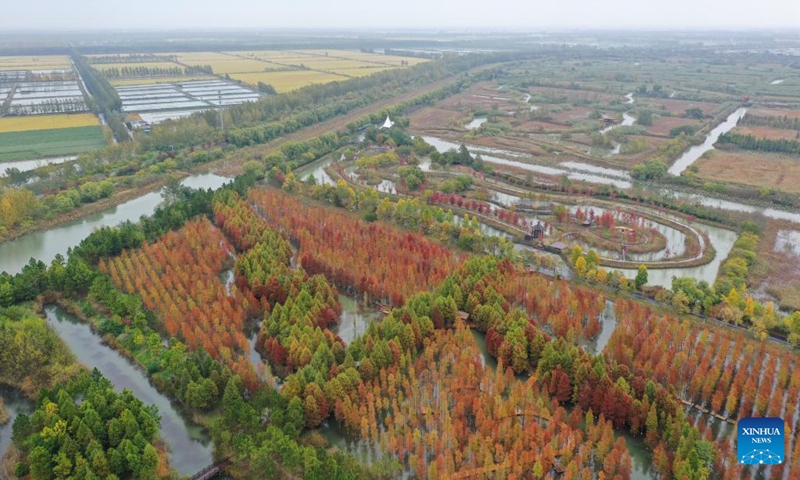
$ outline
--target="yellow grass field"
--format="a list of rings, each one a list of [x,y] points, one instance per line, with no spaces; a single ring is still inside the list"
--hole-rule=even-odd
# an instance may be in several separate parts
[[[307,55],[323,55],[328,54],[328,58],[333,57],[355,60],[359,61],[394,65],[399,66],[402,61],[407,61],[409,65],[413,65],[429,61],[430,60],[413,57],[404,57],[388,55],[366,53],[354,51],[340,50],[299,50],[295,52]]]
[[[371,75],[375,73],[396,68],[396,67],[373,65],[375,64],[365,64],[369,66],[362,68],[355,68],[333,69],[330,70],[334,73],[352,77],[361,77]]]
[[[93,114],[86,113],[84,114],[64,114],[14,117],[6,117],[0,118],[0,133],[17,132],[41,130],[91,126],[100,125],[99,119]]]
[[[169,62],[156,62],[148,63],[142,62],[144,63],[123,63],[101,64],[93,64],[92,67],[102,72],[109,70],[113,68],[117,68],[121,69],[127,67],[135,67],[158,68],[173,68],[177,67],[182,69],[183,67],[175,63]]]
[[[209,76],[193,76],[189,77],[177,77],[169,78],[165,77],[151,78],[146,77],[130,79],[110,79],[109,82],[112,86],[148,85],[162,83],[177,83],[193,81],[211,80],[215,80],[217,77]]]
[[[70,67],[71,65],[68,57],[64,55],[37,55],[33,56],[0,56],[0,70],[24,70],[47,69],[53,69]]]
[[[298,89],[311,84],[322,84],[334,81],[346,81],[347,77],[306,70],[301,70],[297,71],[266,72],[256,73],[231,74],[232,78],[242,81],[255,87],[259,81],[272,85],[278,93],[282,93]]]

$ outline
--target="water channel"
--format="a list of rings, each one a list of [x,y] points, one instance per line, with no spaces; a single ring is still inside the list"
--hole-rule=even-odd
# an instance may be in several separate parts
[[[746,107],[740,107],[728,116],[726,120],[712,130],[707,136],[704,142],[700,145],[693,146],[674,162],[668,171],[670,174],[678,176],[687,168],[700,158],[706,152],[714,149],[714,145],[722,134],[726,133],[735,127],[740,119],[744,116],[747,111]]]
[[[127,359],[105,344],[99,336],[93,332],[89,326],[57,306],[46,306],[45,311],[47,323],[71,349],[79,362],[91,369],[96,367],[114,386],[117,391],[127,388],[146,405],[156,405],[161,417],[161,435],[169,447],[169,465],[183,475],[190,475],[213,463],[213,445],[207,433],[200,427],[192,424],[175,409],[167,397],[158,392],[151,384],[143,372],[130,363]]]
[[[58,164],[70,161],[76,160],[78,156],[65,156],[61,157],[56,157],[40,159],[4,162],[0,162],[0,177],[6,176],[6,170],[9,168],[16,168],[22,172],[32,170],[44,166],[54,164]]]
[[[161,192],[152,192],[100,212],[62,224],[50,229],[31,233],[10,241],[0,244],[0,270],[16,275],[33,258],[43,261],[48,264],[59,254],[66,256],[68,248],[76,246],[97,228],[116,225],[126,221],[136,221],[143,215],[150,215],[163,200]],[[187,177],[180,184],[193,188],[209,188],[216,189],[230,179],[212,173]]]
[[[20,414],[31,414],[35,409],[35,403],[25,398],[19,390],[4,386],[0,386],[0,397],[3,401],[7,412],[9,416],[8,422],[0,426],[0,462],[3,459],[8,448],[11,444],[11,438],[13,431],[13,424],[16,418]]]

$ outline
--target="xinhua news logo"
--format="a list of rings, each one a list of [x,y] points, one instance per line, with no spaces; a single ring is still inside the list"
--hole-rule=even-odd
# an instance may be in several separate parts
[[[746,465],[775,465],[783,463],[785,459],[784,422],[781,418],[744,418],[739,420],[738,425],[737,450],[739,462]]]

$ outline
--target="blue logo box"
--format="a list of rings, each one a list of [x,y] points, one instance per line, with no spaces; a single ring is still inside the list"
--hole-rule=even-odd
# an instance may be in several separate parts
[[[747,465],[774,465],[783,463],[785,459],[785,446],[784,421],[780,418],[743,418],[738,421],[737,451],[739,463]]]

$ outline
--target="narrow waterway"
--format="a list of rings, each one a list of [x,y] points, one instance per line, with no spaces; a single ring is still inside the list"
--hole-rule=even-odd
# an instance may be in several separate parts
[[[4,162],[0,162],[0,177],[6,176],[6,170],[10,168],[17,168],[20,172],[29,171],[44,166],[54,164],[58,164],[70,161],[76,160],[78,156],[63,156],[61,157],[56,157],[40,159],[27,160]]]
[[[747,111],[746,107],[740,107],[728,116],[726,120],[710,131],[702,145],[693,146],[674,162],[668,171],[670,174],[678,176],[702,156],[706,152],[714,149],[714,145],[722,134],[726,133],[735,127],[740,119],[744,116]]]
[[[0,462],[3,459],[9,446],[11,445],[11,438],[13,431],[13,424],[17,416],[22,413],[29,414],[33,412],[35,408],[35,403],[25,398],[19,390],[4,386],[0,386],[0,397],[3,401],[7,412],[9,416],[8,422],[0,426]]]
[[[566,175],[569,179],[598,184],[612,185],[622,189],[632,188],[632,182],[622,179],[617,175],[611,177],[585,172],[586,168],[572,169],[563,164],[564,168],[560,168],[536,164],[526,163],[516,160],[511,160],[494,156],[499,154],[517,158],[526,157],[532,160],[533,158],[517,152],[466,145],[472,155],[480,153],[484,161],[490,163],[509,166],[536,173],[552,176],[561,176]],[[451,149],[458,149],[461,145],[430,136],[422,136],[423,140],[434,147],[442,153]],[[583,166],[588,165],[575,162]]]
[[[97,228],[116,225],[126,221],[136,221],[143,215],[150,215],[163,200],[161,192],[152,192],[142,196],[95,214],[62,224],[50,229],[31,233],[10,241],[0,244],[0,272],[5,271],[11,274],[16,274],[33,258],[49,264],[57,254],[66,255],[68,249],[76,246]],[[230,179],[214,174],[193,175],[184,179],[180,184],[193,188],[218,188]]]
[[[45,311],[47,323],[71,349],[79,362],[91,369],[96,368],[109,379],[118,391],[126,388],[132,391],[134,395],[147,405],[155,405],[161,417],[161,435],[169,447],[169,465],[183,475],[190,475],[213,463],[213,445],[207,433],[200,427],[192,424],[173,407],[168,398],[157,391],[150,383],[144,373],[135,367],[123,356],[105,344],[99,336],[93,332],[89,326],[57,306],[46,306]]]

